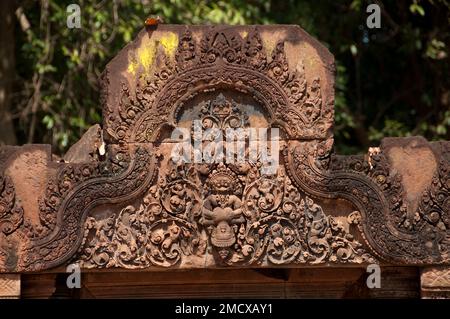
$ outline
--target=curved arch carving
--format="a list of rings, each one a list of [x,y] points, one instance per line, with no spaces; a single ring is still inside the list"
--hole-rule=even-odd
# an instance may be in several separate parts
[[[123,82],[117,112],[108,105],[104,106],[107,129],[107,133],[119,142],[153,142],[157,139],[158,131],[164,123],[174,124],[174,116],[182,103],[200,91],[218,89],[224,86],[249,93],[267,109],[273,124],[283,127],[292,139],[323,139],[329,136],[333,121],[332,99],[323,101],[320,81],[319,77],[314,78],[311,83],[307,83],[303,62],[299,61],[296,66],[290,67],[285,53],[284,42],[277,43],[269,60],[257,28],[254,29],[243,38],[232,29],[223,30],[212,28],[198,44],[194,41],[190,30],[187,27],[178,44],[174,59],[176,63],[172,62],[167,56],[163,58],[165,64],[152,74],[142,73],[137,80],[134,91]]]
[[[153,177],[155,165],[154,157],[151,153],[151,148],[138,147],[134,150],[123,150],[113,155],[121,153],[125,157],[118,168],[114,162],[104,163],[89,169],[84,165],[78,167],[70,166],[62,169],[54,183],[50,182],[49,189],[53,190],[58,189],[53,201],[47,204],[47,209],[53,209],[54,223],[49,225],[50,230],[38,236],[39,231],[29,224],[24,225],[16,236],[22,239],[22,244],[17,251],[4,251],[5,254],[16,254],[21,257],[13,264],[5,264],[6,271],[37,271],[57,266],[70,259],[79,248],[82,242],[84,230],[83,226],[89,211],[100,204],[111,203],[118,203],[135,198],[145,190]]]
[[[389,164],[383,154],[373,154],[370,164],[363,158],[353,158],[351,166],[347,166],[344,160],[338,158],[330,165],[332,140],[321,144],[302,142],[291,145],[291,149],[285,152],[289,174],[298,185],[312,196],[318,197],[339,198],[347,199],[357,207],[361,215],[361,220],[358,225],[374,254],[390,263],[420,264],[449,263],[445,256],[449,248],[445,238],[447,232],[429,224],[415,232],[406,232],[393,223],[392,215],[401,210],[402,191],[398,176],[394,177],[389,174]]]
[[[157,129],[153,129],[154,123],[155,113],[161,114],[174,126],[176,122],[176,118],[182,105],[199,93],[228,88],[248,94],[261,104],[268,113],[271,124],[277,125],[278,123],[291,137],[295,134],[286,122],[281,119],[281,110],[289,108],[288,98],[282,89],[272,80],[263,74],[240,67],[235,67],[225,63],[206,68],[190,70],[176,77],[163,87],[160,94],[155,100],[156,109],[151,109],[143,113],[137,122],[130,139],[137,142],[156,142],[158,129],[165,123],[162,120]],[[152,133],[143,135],[138,132],[147,131],[149,126]],[[151,124],[144,124],[150,120]],[[160,99],[163,95],[164,99]]]

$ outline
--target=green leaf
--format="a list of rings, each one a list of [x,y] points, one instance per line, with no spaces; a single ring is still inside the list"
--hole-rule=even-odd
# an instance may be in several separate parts
[[[410,8],[410,10],[413,14],[417,13],[422,16],[426,15],[425,14],[425,9],[424,11],[423,7],[416,3],[412,3],[414,4],[411,4],[409,10]]]

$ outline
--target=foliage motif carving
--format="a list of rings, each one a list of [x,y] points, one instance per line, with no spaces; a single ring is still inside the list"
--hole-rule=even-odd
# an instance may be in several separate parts
[[[23,208],[17,202],[15,196],[15,190],[10,177],[6,175],[0,175],[0,232],[7,236],[12,233],[23,223]]]
[[[268,108],[272,122],[284,128],[292,138],[325,138],[332,124],[332,107],[322,101],[320,80],[317,76],[311,83],[307,83],[302,60],[290,70],[283,42],[279,42],[271,54],[267,52],[260,37],[258,29],[254,29],[244,38],[232,30],[218,30],[211,28],[197,44],[187,27],[179,42],[175,57],[175,64],[165,57],[165,67],[156,70],[154,74],[143,73],[137,82],[135,92],[126,85],[122,85],[118,112],[105,105],[107,132],[116,142],[153,142],[157,140],[159,129],[168,122],[173,126],[175,122],[175,117],[186,98],[215,87],[229,87],[238,91],[248,92]]]
[[[423,263],[449,263],[448,251],[450,242],[448,218],[449,211],[447,207],[449,198],[448,181],[448,150],[442,152],[439,166],[432,183],[422,196],[417,213],[408,215],[403,201],[405,197],[400,174],[391,174],[389,162],[385,154],[379,152],[371,155],[370,160],[360,156],[330,156],[332,140],[320,143],[305,142],[298,143],[285,153],[290,175],[299,187],[317,196],[333,198],[341,197],[350,200],[362,213],[361,223],[358,224],[372,250],[378,257],[394,263],[406,263],[410,264]]]
[[[105,267],[144,268],[152,266],[170,267],[197,259],[206,258],[207,251],[212,254],[219,265],[271,265],[374,262],[374,258],[367,252],[350,231],[358,230],[353,227],[355,216],[349,216],[349,221],[327,215],[319,205],[295,186],[282,167],[274,175],[265,175],[260,172],[261,161],[253,162],[228,163],[224,159],[218,163],[175,163],[170,160],[168,166],[161,170],[158,183],[153,186],[138,206],[126,206],[117,215],[105,219],[90,217],[86,224],[84,245],[79,255],[83,267]],[[248,115],[243,111],[243,107],[220,94],[214,99],[206,102],[202,108],[200,121],[207,127],[215,126],[224,132],[229,127],[246,127]]]
[[[22,222],[22,212],[20,208],[6,212],[15,212],[14,218],[2,219],[2,223],[7,234],[15,230],[14,235],[18,238],[26,238],[19,248],[19,258],[12,264],[5,263],[0,265],[5,270],[13,269],[19,271],[36,271],[58,265],[69,259],[76,251],[82,240],[84,221],[89,208],[94,204],[113,202],[123,200],[141,188],[145,187],[153,176],[151,159],[149,150],[141,147],[136,149],[136,151],[128,150],[111,151],[112,160],[92,165],[69,165],[62,167],[56,177],[48,182],[46,195],[40,202],[40,209],[39,216],[42,223],[39,227],[32,226],[28,221]],[[2,201],[11,205],[14,194],[7,178],[5,182],[6,192],[2,193]],[[10,254],[17,254],[4,247],[0,247],[0,255],[7,259]]]

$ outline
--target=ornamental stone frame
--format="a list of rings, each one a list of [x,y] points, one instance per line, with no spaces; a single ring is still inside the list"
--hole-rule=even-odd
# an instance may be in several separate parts
[[[123,269],[258,267],[290,267],[364,264],[409,265],[424,267],[424,283],[429,276],[428,266],[439,267],[441,273],[448,273],[450,237],[450,141],[428,143],[423,137],[385,138],[379,148],[371,148],[366,155],[341,156],[333,153],[334,87],[334,58],[323,46],[297,26],[198,26],[160,25],[153,29],[145,29],[108,64],[101,78],[103,123],[93,127],[59,160],[47,145],[4,146],[0,148],[0,273],[39,272],[72,262],[80,262],[82,268]],[[193,120],[201,120],[205,127],[213,126],[218,129],[255,127],[264,128],[278,127],[281,132],[279,169],[272,175],[260,174],[260,161],[240,163],[174,163],[171,159],[171,132],[177,127],[191,128]]]

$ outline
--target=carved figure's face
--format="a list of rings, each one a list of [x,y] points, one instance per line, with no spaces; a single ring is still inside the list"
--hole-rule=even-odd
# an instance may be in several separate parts
[[[229,192],[233,190],[233,187],[234,183],[231,177],[225,176],[218,176],[220,177],[216,177],[212,183],[213,189],[214,191],[223,193],[224,192]]]
[[[222,103],[218,103],[214,105],[213,110],[213,114],[220,118],[225,118],[229,115],[231,114],[231,110],[232,108],[230,103],[226,101],[219,101]]]

